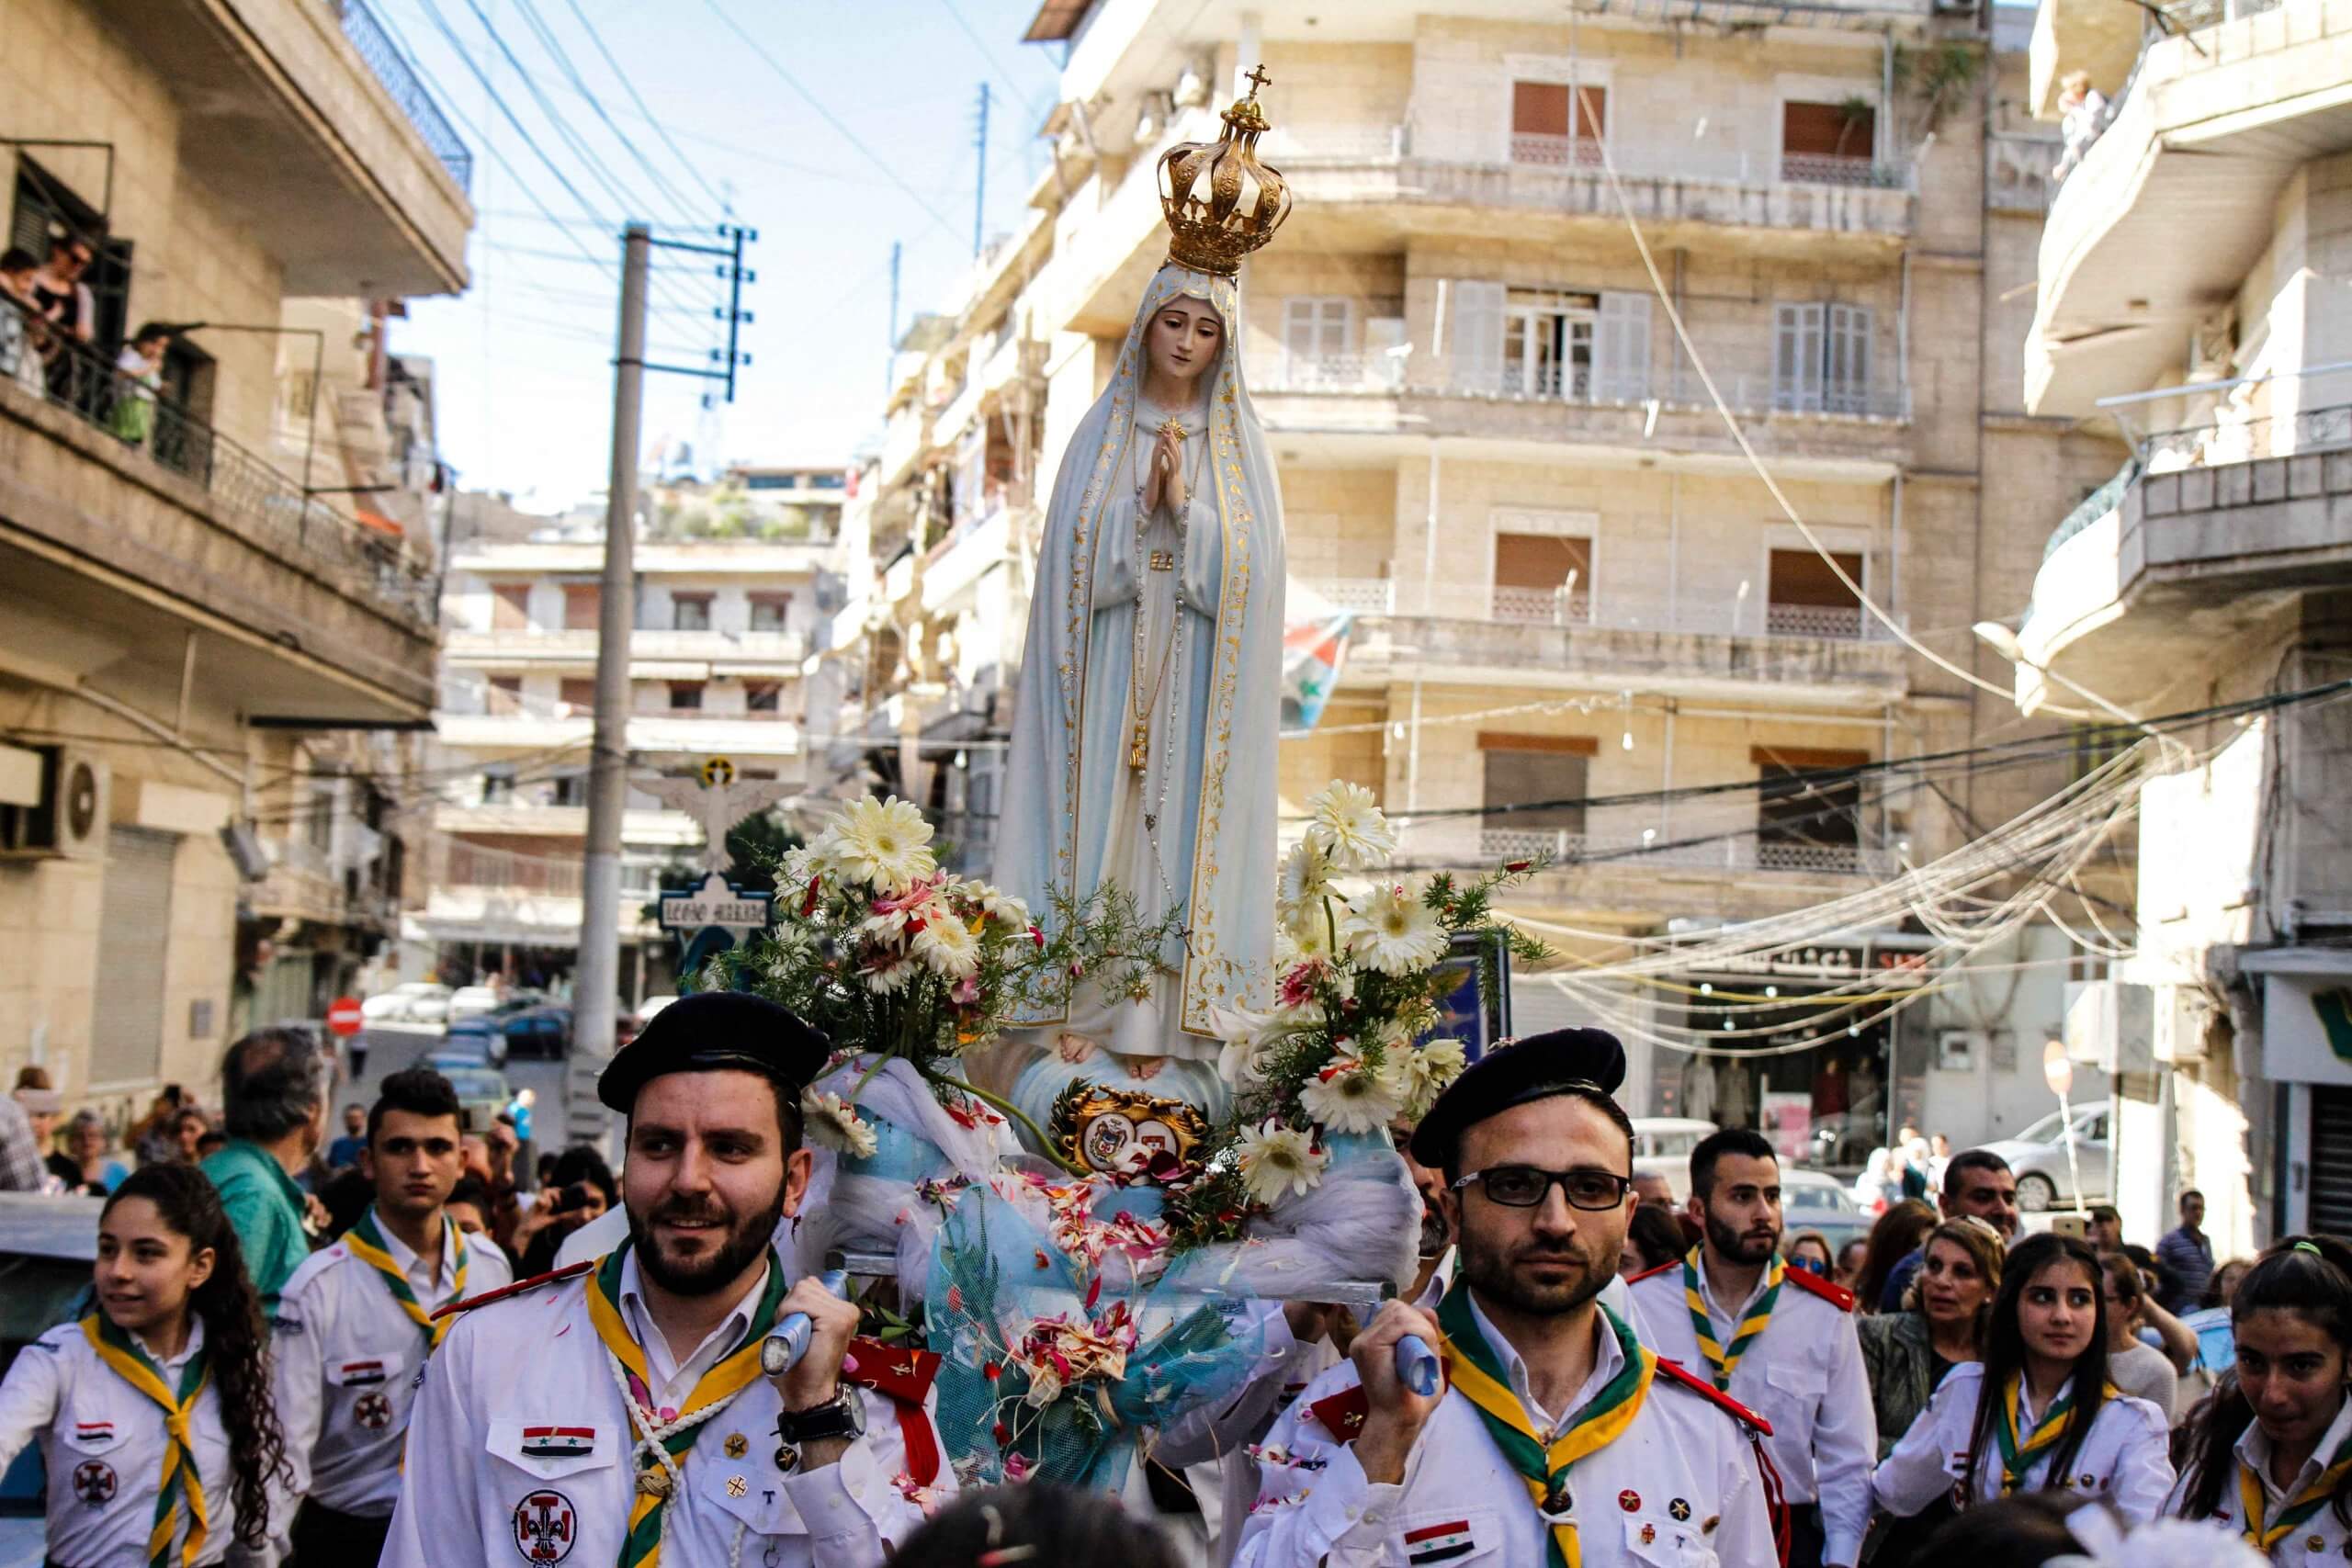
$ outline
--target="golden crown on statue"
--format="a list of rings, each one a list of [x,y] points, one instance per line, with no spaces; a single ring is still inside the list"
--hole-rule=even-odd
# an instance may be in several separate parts
[[[1257,90],[1272,80],[1261,64],[1245,78],[1252,84],[1250,93],[1223,112],[1225,135],[1215,143],[1181,143],[1162,154],[1157,165],[1161,206],[1170,235],[1169,259],[1179,265],[1218,276],[1235,276],[1244,257],[1267,243],[1290,213],[1293,197],[1280,172],[1259,162],[1255,143],[1269,125],[1257,101]]]

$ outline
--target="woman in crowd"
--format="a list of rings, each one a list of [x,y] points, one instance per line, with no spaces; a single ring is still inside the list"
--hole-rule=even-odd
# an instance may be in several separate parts
[[[126,1146],[132,1150],[141,1166],[173,1159],[176,1144],[175,1119],[183,1109],[194,1103],[180,1085],[168,1083],[154,1098],[147,1113],[130,1127],[125,1135]]]
[[[2138,1337],[2149,1300],[2145,1281],[2137,1265],[2127,1256],[2115,1252],[2101,1257],[2109,1355],[2109,1381],[2122,1393],[2146,1399],[2172,1421],[2177,1400],[2177,1376],[2170,1359]]]
[[[1789,1266],[1805,1268],[1822,1279],[1829,1279],[1835,1267],[1834,1256],[1826,1239],[1818,1230],[1804,1230],[1791,1236],[1784,1247],[1783,1255]]]
[[[1902,1260],[1921,1245],[1923,1237],[1937,1224],[1936,1212],[1924,1202],[1908,1201],[1894,1203],[1871,1228],[1867,1258],[1855,1289],[1862,1313],[1874,1312],[1883,1296],[1888,1278]]]
[[[2205,1292],[2199,1302],[2199,1309],[2232,1308],[2235,1292],[2245,1277],[2255,1265],[2255,1259],[2238,1258],[2221,1264],[2211,1276]]]
[[[266,1549],[270,1487],[281,1483],[282,1441],[266,1367],[266,1331],[231,1225],[210,1182],[194,1168],[165,1162],[127,1177],[101,1212],[94,1281],[98,1307],[78,1323],[53,1327],[17,1359],[0,1387],[0,1468],[37,1438],[47,1468],[47,1556],[77,1568],[144,1568],[161,1562],[193,1568],[221,1562],[235,1544],[257,1553]]]
[[[1834,1276],[1835,1282],[1850,1292],[1856,1291],[1867,1261],[1869,1250],[1869,1236],[1865,1234],[1851,1235],[1838,1250]]]
[[[1999,1292],[2004,1251],[1998,1234],[1980,1221],[1965,1217],[1943,1223],[1928,1234],[1905,1312],[1861,1316],[1857,1325],[1879,1433],[1878,1457],[1883,1460],[1909,1429],[1954,1367],[1980,1360],[1992,1306]],[[1933,1500],[1912,1517],[1890,1520],[1872,1547],[1871,1561],[1883,1564],[1905,1564],[1954,1512],[1949,1495]]]
[[[1620,1274],[1628,1280],[1636,1274],[1679,1259],[1689,1251],[1679,1222],[1672,1212],[1654,1204],[1642,1204],[1634,1211],[1624,1246],[1621,1253]]]
[[[65,1151],[50,1155],[47,1164],[70,1193],[104,1197],[121,1184],[130,1174],[128,1167],[109,1155],[107,1134],[103,1121],[94,1110],[83,1109],[70,1118],[62,1134]]]
[[[2187,1464],[2169,1506],[2186,1518],[2222,1520],[2283,1568],[2300,1568],[2352,1556],[2352,1403],[2346,1397],[2352,1369],[2352,1248],[2335,1237],[2292,1238],[2267,1254],[2246,1272],[2232,1302],[2237,1366],[2193,1421]]]
[[[2117,1393],[2110,1384],[2105,1304],[2098,1258],[2080,1240],[2045,1233],[2021,1241],[2007,1257],[1980,1362],[1951,1369],[1922,1414],[1873,1473],[1872,1491],[1879,1507],[1901,1518],[1917,1515],[1939,1497],[1952,1496],[1963,1506],[2027,1490],[2064,1489],[2107,1500],[2133,1525],[2157,1517],[2175,1481],[2166,1446],[2167,1419],[2147,1401]]]

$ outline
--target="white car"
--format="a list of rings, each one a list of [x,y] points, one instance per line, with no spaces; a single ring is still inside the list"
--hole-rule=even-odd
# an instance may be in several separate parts
[[[365,999],[361,1005],[362,1018],[368,1021],[430,1021],[420,1010],[426,1006],[434,1007],[437,1016],[445,1016],[449,988],[435,982],[404,982]]]
[[[636,1011],[639,1028],[650,1023],[656,1015],[662,1010],[679,999],[676,995],[649,995]]]
[[[1695,1118],[1633,1118],[1634,1172],[1664,1176],[1675,1201],[1679,1203],[1689,1197],[1689,1164],[1690,1153],[1700,1142],[1718,1130],[1717,1124]]]
[[[416,997],[410,1004],[408,1015],[412,1021],[421,1023],[438,1024],[447,1022],[452,992],[447,986],[434,985]]]
[[[488,1014],[497,1010],[503,1000],[496,987],[486,986],[469,986],[457,990],[449,997],[445,1017],[447,1021],[454,1022],[464,1018]]]
[[[2018,1208],[2037,1213],[2065,1204],[2099,1200],[2110,1195],[2110,1104],[2105,1100],[2070,1107],[2075,1145],[2070,1162],[2066,1135],[2068,1112],[2052,1111],[2014,1136],[1980,1145],[2006,1159],[2016,1177]],[[2080,1194],[2075,1192],[2077,1170],[2080,1179]]]

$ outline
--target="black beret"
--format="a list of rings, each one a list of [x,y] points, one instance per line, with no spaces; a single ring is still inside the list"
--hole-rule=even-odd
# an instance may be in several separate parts
[[[609,1109],[630,1115],[638,1092],[650,1079],[671,1073],[731,1069],[760,1073],[792,1088],[794,1097],[820,1074],[833,1047],[827,1037],[783,1007],[748,993],[720,991],[689,994],[662,1010],[634,1040],[614,1055],[598,1078],[598,1099]]]
[[[1441,1169],[1451,1162],[1462,1134],[1472,1125],[1521,1104],[1555,1096],[1574,1084],[1613,1096],[1624,1080],[1627,1066],[1623,1046],[1614,1035],[1594,1028],[1569,1028],[1531,1036],[1492,1048],[1443,1091],[1416,1128],[1408,1145],[1413,1157],[1422,1165]]]

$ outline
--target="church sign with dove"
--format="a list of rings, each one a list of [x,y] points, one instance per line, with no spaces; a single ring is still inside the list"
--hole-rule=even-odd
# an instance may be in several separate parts
[[[680,942],[679,985],[682,994],[692,990],[695,976],[714,954],[738,945],[771,923],[774,894],[744,890],[726,878],[734,863],[725,845],[729,830],[791,793],[791,785],[774,780],[741,780],[729,758],[707,759],[693,777],[639,780],[635,785],[670,807],[697,818],[705,828],[706,842],[698,862],[705,877],[696,887],[663,891],[660,900],[660,924]]]

